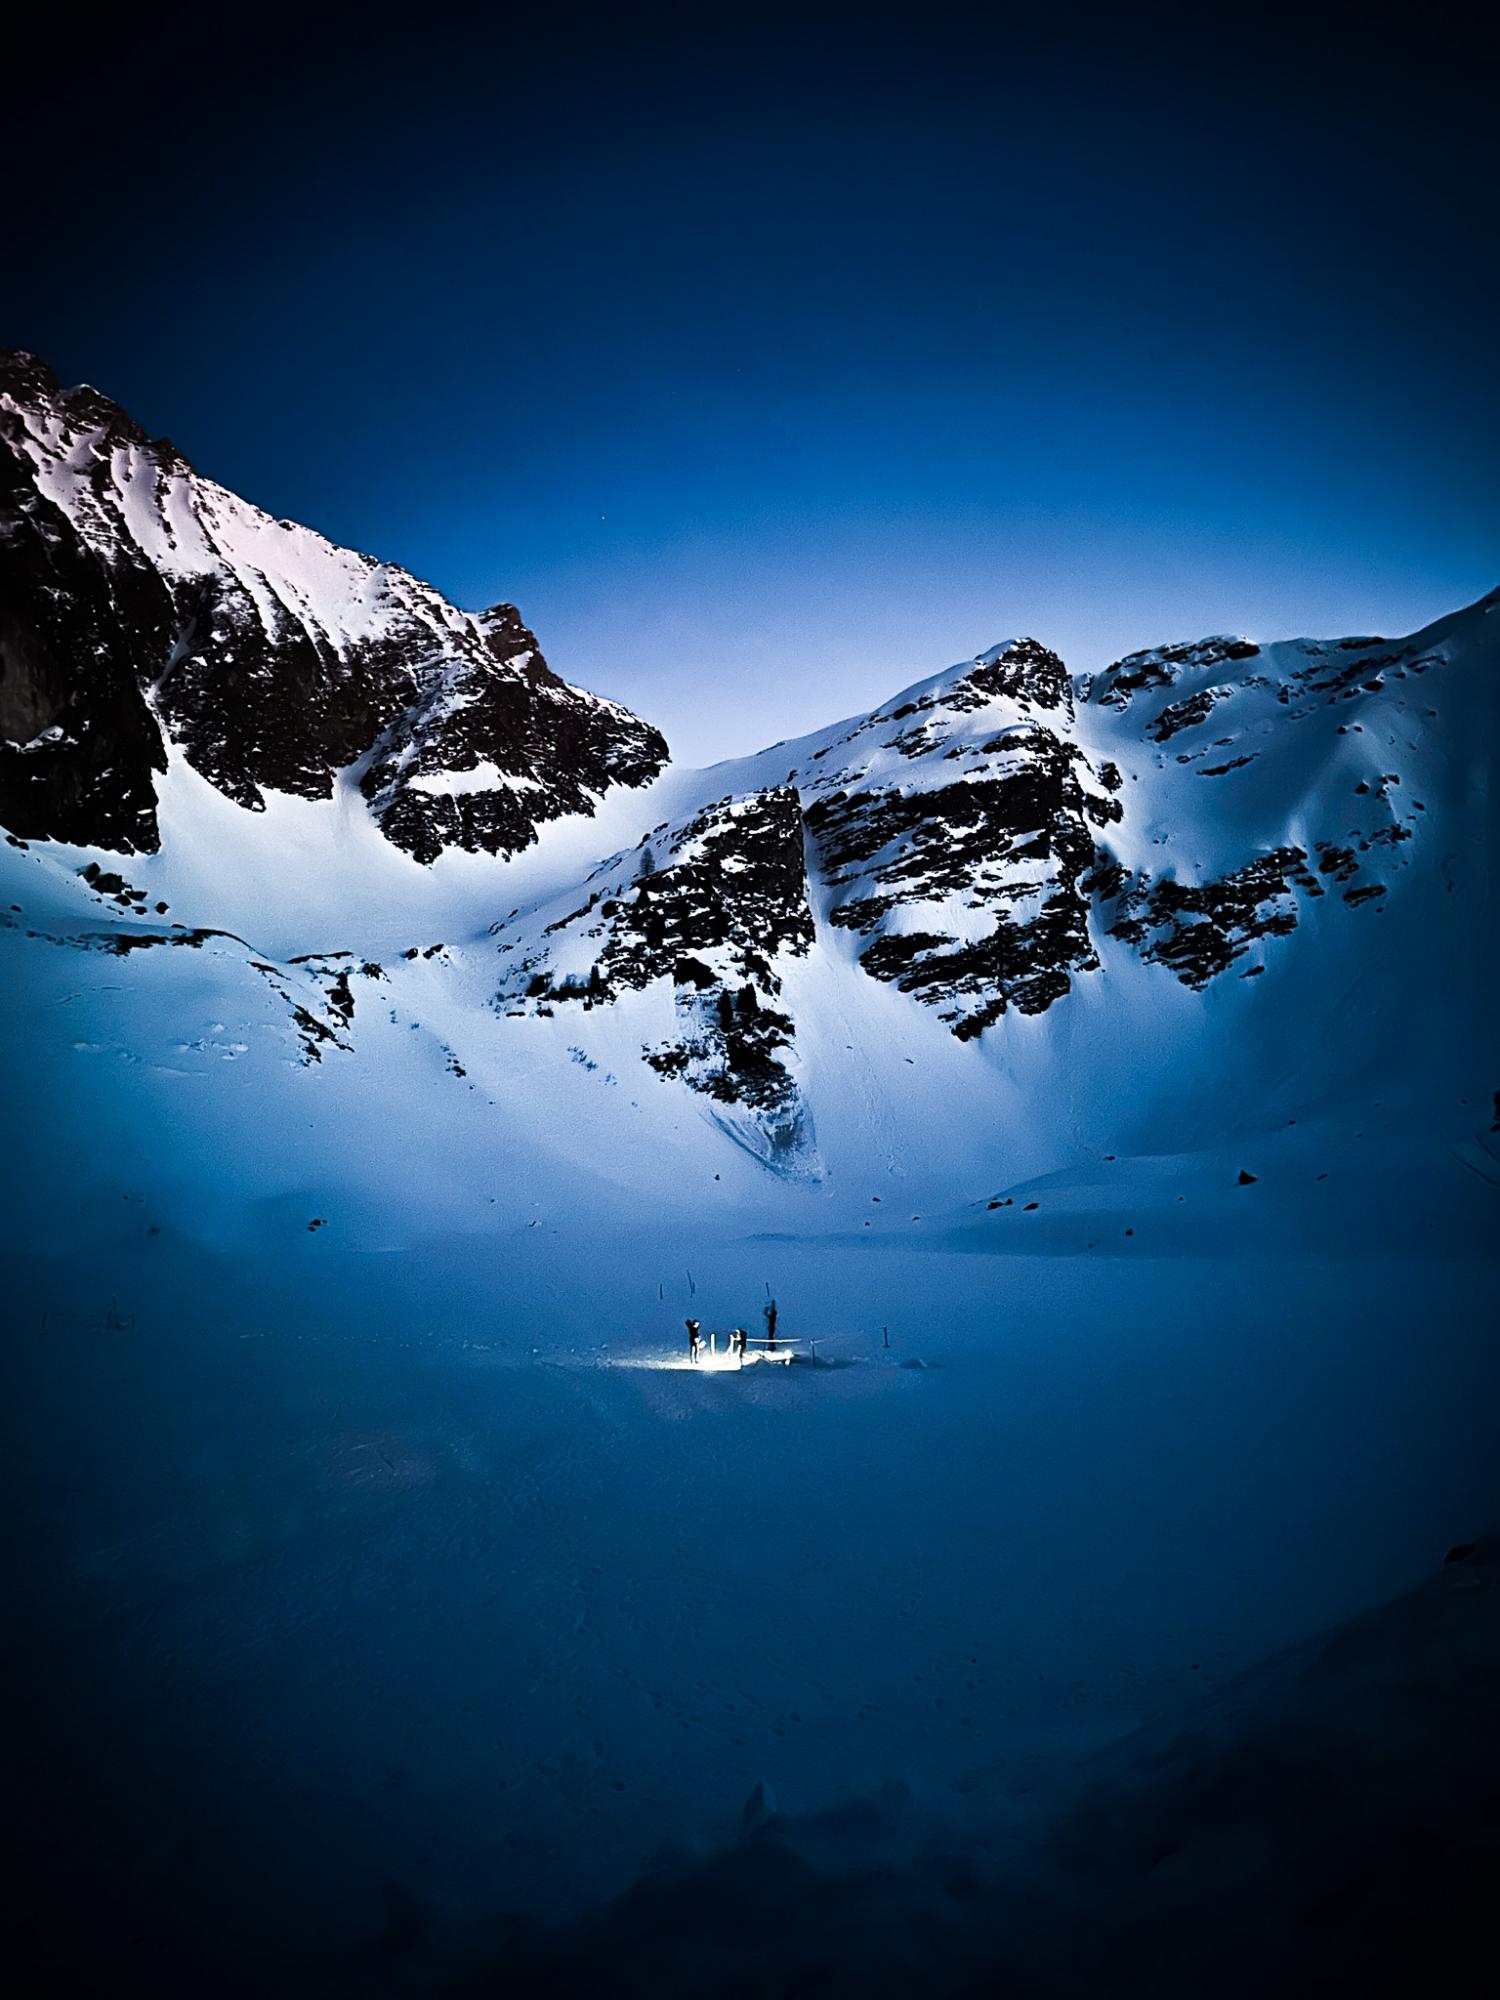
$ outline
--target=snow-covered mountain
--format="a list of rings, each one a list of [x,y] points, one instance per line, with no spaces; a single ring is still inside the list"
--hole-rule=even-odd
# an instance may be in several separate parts
[[[1394,911],[1403,948],[1439,955],[1455,914],[1478,978],[1489,950],[1487,853],[1492,813],[1480,745],[1491,740],[1500,599],[1409,638],[1257,645],[1225,637],[1133,655],[1075,687],[1059,658],[1029,638],[996,647],[831,730],[700,775],[689,807],[664,784],[675,811],[561,895],[514,912],[498,927],[508,1013],[593,1009],[657,983],[673,992],[673,1030],[644,1060],[717,1101],[757,1111],[769,1157],[805,1148],[810,1124],[798,1055],[800,1026],[817,1000],[788,1005],[811,957],[838,968],[845,1015],[875,982],[908,996],[964,1043],[980,1038],[1002,1072],[1057,1070],[1032,1110],[1092,1091],[1118,1115],[1136,1083],[1109,1071],[1145,1017],[1158,1041],[1156,1109],[1195,1095],[1200,1076],[1244,1068],[1246,1031],[1270,1039],[1277,1064],[1294,1065],[1308,1029],[1357,978],[1381,979]],[[1253,1003],[1208,991],[1266,976],[1270,992]],[[1390,1013],[1392,1042],[1414,1027],[1411,1007]]]
[[[1225,636],[1133,653],[1089,679],[1030,637],[999,644],[827,729],[700,772],[668,766],[660,737],[623,711],[556,680],[511,607],[472,617],[407,575],[268,517],[206,481],[92,390],[61,391],[37,362],[12,356],[4,379],[12,486],[7,498],[0,770],[9,990],[27,998],[13,1049],[50,1048],[48,1114],[161,1153],[162,1173],[193,1184],[194,1143],[243,1164],[222,1182],[241,1203],[336,1187],[345,1209],[483,1228],[518,1190],[495,1191],[495,1162],[527,1159],[526,1188],[702,1190],[747,1216],[818,1190],[846,1227],[884,1227],[886,1199],[1008,1222],[1019,1182],[1121,1155],[1172,1155],[1339,1115],[1372,1087],[1411,1130],[1465,1146],[1489,1122],[1488,1023],[1494,956],[1490,766],[1500,665],[1500,595],[1407,637],[1257,643]]]
[[[237,805],[260,811],[268,790],[316,800],[356,786],[385,836],[424,862],[451,847],[495,853],[526,847],[542,822],[589,808],[608,787],[648,780],[667,756],[661,737],[617,705],[570,687],[553,674],[513,604],[470,615],[400,568],[336,546],[311,530],[273,518],[198,474],[168,439],[151,439],[122,409],[88,386],[67,390],[30,354],[0,354],[0,502],[5,524],[0,560],[0,819],[19,833],[150,852],[158,845],[157,779],[174,749]]]
[[[1457,1784],[1495,1648],[1481,1531],[1494,1518],[1495,834],[1500,595],[1404,638],[1172,643],[1083,677],[1035,638],[997,644],[840,723],[702,770],[675,767],[647,725],[554,679],[511,609],[471,618],[410,577],[256,513],[98,398],[13,358],[5,375],[10,484],[0,536],[0,1102],[7,1108],[5,1464],[19,1474],[13,1624],[38,1670],[19,1800],[61,1917],[33,1898],[52,1960],[86,1959],[80,1991],[135,1965],[159,1992],[419,1992],[558,1991],[629,1961],[663,1994],[849,1972],[838,1991],[1022,1989],[1072,1993],[1125,1954],[1176,1992],[1260,1991],[1301,1939],[1323,1976],[1308,1882],[1373,1964],[1372,1915],[1406,1897],[1427,1952],[1432,1910],[1484,1908],[1483,1784]],[[806,1367],[692,1367],[682,1329],[755,1326],[771,1295]],[[1310,1656],[1309,1638],[1424,1576],[1450,1550],[1441,1579]],[[1427,1856],[1417,1894],[1390,1816],[1404,1794]],[[764,1954],[746,1959],[745,1910],[783,1912]],[[1269,1841],[1271,1901],[1230,1893]]]

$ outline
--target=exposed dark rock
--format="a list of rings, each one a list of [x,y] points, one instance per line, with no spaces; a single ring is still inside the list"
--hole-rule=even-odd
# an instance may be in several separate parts
[[[1111,933],[1138,947],[1147,960],[1167,965],[1187,985],[1199,989],[1241,957],[1252,940],[1265,935],[1288,935],[1297,925],[1297,890],[1315,887],[1302,848],[1278,848],[1219,879],[1196,885],[1165,879],[1149,885],[1137,884],[1123,898]]]
[[[158,574],[123,539],[115,562],[106,562],[32,480],[32,463],[17,443],[23,424],[12,399],[21,394],[52,395],[56,379],[30,357],[0,354],[0,639],[0,817],[17,835],[99,844],[124,852],[156,847],[154,774],[167,766],[161,732],[145,698],[140,667],[165,661],[177,626],[169,592]]]
[[[810,806],[806,818],[827,883],[857,891],[831,906],[830,922],[873,937],[860,956],[865,970],[936,1006],[962,1040],[979,1034],[1011,1006],[1024,1013],[1040,1013],[1069,990],[1073,973],[1099,964],[1089,935],[1084,877],[1096,861],[1092,828],[1121,818],[1121,804],[1098,788],[1080,750],[1040,723],[1011,729],[981,746],[999,765],[995,776],[974,776],[932,791],[833,791]],[[923,921],[926,911],[957,895],[978,919],[966,937]],[[904,905],[914,913],[910,928],[896,928],[891,920]]]
[[[1218,637],[1151,649],[1124,657],[1093,679],[1089,699],[1103,706],[1124,709],[1139,692],[1175,684],[1186,670],[1204,669],[1256,657],[1261,649],[1254,643],[1234,637]]]
[[[190,930],[180,930],[165,934],[157,933],[112,932],[100,940],[100,948],[118,956],[127,956],[135,952],[165,946],[198,949],[210,938],[228,935],[213,929],[198,928]]]
[[[290,1011],[304,1052],[303,1061],[305,1065],[321,1063],[325,1045],[347,1049],[348,1045],[341,1042],[335,1029],[320,1020],[301,1004],[294,1004]]]
[[[770,1142],[786,1151],[797,1143],[801,1116],[795,1084],[781,1057],[794,1040],[793,1019],[770,1004],[781,989],[775,962],[782,954],[805,955],[815,936],[805,873],[800,803],[795,789],[779,787],[738,799],[722,798],[678,826],[660,826],[640,850],[615,857],[596,872],[588,900],[540,928],[537,945],[510,966],[495,1003],[501,1008],[608,1004],[624,989],[643,990],[665,974],[674,980],[677,1029],[672,1039],[645,1051],[650,1067],[721,1103],[743,1105],[762,1115]],[[501,953],[510,953],[525,936],[512,919],[497,927]],[[553,960],[564,949],[574,970],[559,974]],[[580,946],[589,959],[586,969],[577,969]]]
[[[937,710],[960,715],[973,712],[997,698],[1009,699],[1027,707],[1060,711],[1071,718],[1073,711],[1072,682],[1060,657],[1035,639],[1022,637],[988,657],[980,658],[956,680],[950,680],[888,711],[877,711],[868,719],[871,726]]]
[[[722,1004],[729,997],[722,991],[706,998],[680,990],[677,997],[678,1037],[645,1052],[645,1061],[662,1076],[677,1076],[700,1093],[725,1104],[740,1104],[774,1115],[794,1113],[796,1089],[779,1054],[793,1045],[794,1025],[790,1016],[765,1006],[744,1014]]]
[[[1095,851],[1093,866],[1080,880],[1079,886],[1082,893],[1107,901],[1117,898],[1126,888],[1130,878],[1126,870],[1106,847],[1098,847]]]
[[[201,477],[168,440],[153,440],[118,407],[90,388],[66,390],[33,356],[0,355],[0,818],[18,834],[128,850],[156,848],[155,776],[166,768],[165,736],[228,798],[258,811],[268,789],[313,799],[331,797],[338,774],[365,763],[360,782],[386,835],[426,862],[449,846],[508,853],[528,845],[544,820],[590,810],[609,785],[643,783],[666,761],[663,739],[620,707],[570,687],[551,672],[512,605],[470,617],[406,572],[269,517]]]
[[[1231,690],[1220,685],[1201,690],[1163,708],[1148,726],[1145,733],[1160,745],[1187,728],[1196,726],[1207,720],[1215,706],[1229,695]]]
[[[1355,850],[1327,841],[1319,841],[1314,844],[1319,857],[1319,872],[1332,876],[1335,881],[1344,882],[1358,870],[1359,862]]]
[[[596,796],[613,784],[642,785],[667,761],[663,738],[627,711],[569,688],[552,673],[514,606],[500,605],[474,621],[486,637],[486,653],[478,661],[458,660],[422,702],[404,711],[383,734],[361,785],[387,835],[422,861],[432,860],[447,846],[494,852],[515,852],[532,842],[538,822],[568,813],[591,814]],[[500,767],[500,783],[480,784],[474,775],[488,763]]]

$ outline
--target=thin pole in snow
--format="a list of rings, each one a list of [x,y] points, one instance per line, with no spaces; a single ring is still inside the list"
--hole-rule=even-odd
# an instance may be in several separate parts
[[[885,1351],[889,1351],[890,1345],[888,1326],[882,1328],[884,1339],[883,1343]]]

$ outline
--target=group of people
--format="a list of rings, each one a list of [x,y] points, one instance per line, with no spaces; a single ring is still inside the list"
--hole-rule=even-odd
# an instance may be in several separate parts
[[[762,1310],[766,1324],[768,1352],[776,1353],[776,1337],[779,1314],[776,1301],[772,1298]],[[691,1317],[684,1322],[688,1333],[690,1361],[696,1364],[701,1356],[703,1338],[700,1321]],[[742,1327],[735,1327],[729,1332],[730,1350],[743,1364],[746,1354],[749,1336],[748,1330]]]

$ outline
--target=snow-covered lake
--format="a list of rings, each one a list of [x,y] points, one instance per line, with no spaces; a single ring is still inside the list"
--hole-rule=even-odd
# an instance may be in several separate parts
[[[976,1857],[1018,1851],[1093,1750],[1194,1704],[1251,1663],[1408,1585],[1500,1512],[1491,1420],[1500,1378],[1482,1263],[1407,1256],[973,1255],[936,1236],[920,1248],[736,1238],[695,1243],[691,1293],[681,1244],[645,1226],[618,1242],[537,1232],[357,1257],[310,1238],[305,1256],[269,1263],[165,1242],[15,1266],[4,1394],[23,1505],[14,1606],[51,1691],[28,1729],[23,1793],[46,1843],[68,1844],[148,1969],[163,1933],[211,1938],[249,1969],[372,1955],[380,1974],[512,1916],[569,1920],[618,1893],[671,1852],[733,1853],[749,1814],[797,1819],[896,1795],[915,1824],[960,1823]],[[788,1334],[820,1334],[830,1367],[696,1372],[685,1366],[684,1312],[715,1328],[751,1318],[771,1284]],[[179,1885],[182,1907],[152,1912],[164,1881]]]

